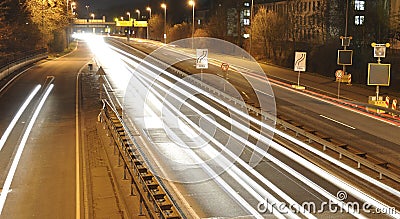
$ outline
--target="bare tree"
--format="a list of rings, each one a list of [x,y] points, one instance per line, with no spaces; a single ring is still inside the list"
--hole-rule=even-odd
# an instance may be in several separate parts
[[[210,37],[210,35],[206,29],[202,28],[198,28],[198,30],[197,28],[194,34],[195,37]]]
[[[12,32],[8,31],[10,29],[10,25],[7,23],[5,18],[6,16],[6,11],[9,7],[7,5],[10,1],[11,0],[8,0],[0,2],[0,51],[4,51],[4,49],[6,46],[6,42],[9,38]]]
[[[24,6],[23,1],[5,0],[0,2],[0,45],[1,51],[4,51],[8,53],[16,53],[20,52],[34,49],[38,46],[36,42],[40,41],[39,40],[40,34],[38,34],[38,30],[36,25],[31,21],[30,15]]]
[[[178,24],[173,25],[175,26],[169,28],[167,32],[168,38],[168,42],[172,42],[177,40],[184,39],[189,37],[191,32],[191,25],[185,22]]]
[[[149,24],[149,37],[154,40],[159,40],[159,41],[163,39],[164,29],[164,17],[159,14],[153,14],[149,21],[148,26]]]
[[[252,28],[253,38],[254,42],[261,42],[254,45],[255,49],[255,54],[262,52],[262,55],[267,58],[271,58],[271,52],[273,53],[273,57],[276,57],[276,49],[277,42],[281,41],[284,37],[285,33],[284,24],[284,20],[280,17],[279,17],[277,13],[271,11],[267,11],[266,7],[260,7],[253,19],[253,23],[251,27]]]
[[[217,12],[212,16],[207,24],[206,23],[205,29],[211,38],[212,37],[226,40],[227,32],[227,18],[226,11],[221,8],[219,8],[215,11]]]
[[[66,39],[59,37],[59,35],[65,35],[65,29],[69,22],[69,16],[66,10],[66,1],[48,0],[28,0],[25,2],[27,10],[30,11],[31,19],[38,27],[41,33],[42,33],[43,43],[49,45],[56,45],[61,44],[65,44]],[[61,42],[57,41],[61,40]]]

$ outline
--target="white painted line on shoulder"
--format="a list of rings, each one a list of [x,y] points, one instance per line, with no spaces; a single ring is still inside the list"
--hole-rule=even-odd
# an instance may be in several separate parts
[[[318,115],[321,117],[336,123],[342,125],[351,129],[355,130],[357,129],[351,126],[336,120],[323,115]]]

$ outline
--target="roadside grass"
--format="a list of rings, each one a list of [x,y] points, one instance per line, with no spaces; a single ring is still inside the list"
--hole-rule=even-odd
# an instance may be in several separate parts
[[[53,59],[58,58],[67,54],[73,51],[77,46],[77,40],[76,42],[75,40],[71,42],[68,47],[64,49],[64,51],[57,53],[49,53],[48,58],[49,59]]]

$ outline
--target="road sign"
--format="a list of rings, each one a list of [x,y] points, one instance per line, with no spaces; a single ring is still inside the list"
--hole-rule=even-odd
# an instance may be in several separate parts
[[[378,58],[381,57],[379,58],[384,58],[386,55],[386,48],[385,44],[377,44],[374,48],[374,57]]]
[[[134,20],[134,27],[147,27],[148,25],[147,21],[140,21]]]
[[[390,84],[390,71],[391,65],[389,64],[369,63],[368,66],[368,79],[367,84],[370,85],[389,86]]]
[[[342,70],[338,70],[335,72],[335,76],[339,79],[342,78],[344,74]]]
[[[296,52],[295,54],[294,71],[299,71],[299,72],[303,71],[304,73],[306,70],[306,52]]]
[[[196,69],[208,69],[208,49],[196,49]]]
[[[229,64],[227,63],[222,63],[221,65],[221,69],[224,71],[228,71],[229,67]]]
[[[133,21],[132,20],[128,21],[118,21],[117,19],[116,24],[116,26],[119,27],[131,27],[133,25]]]
[[[340,65],[352,65],[353,50],[338,50],[337,64]]]

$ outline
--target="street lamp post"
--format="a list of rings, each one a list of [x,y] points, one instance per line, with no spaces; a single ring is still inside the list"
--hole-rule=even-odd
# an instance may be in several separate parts
[[[71,5],[71,13],[74,14],[74,10],[76,9],[76,2],[72,2]]]
[[[152,15],[152,11],[150,7],[147,7],[146,10],[149,11],[149,17],[150,19]]]
[[[94,22],[95,14],[93,13],[91,14],[92,20],[93,24]],[[93,27],[93,34],[95,34],[96,30],[95,31],[95,27]]]
[[[151,19],[151,12],[152,12],[150,7],[147,7],[146,10],[149,11],[149,15],[149,19],[147,19],[148,20],[147,23],[147,29],[146,27],[147,33],[147,39],[149,39],[149,20],[150,18]]]
[[[87,12],[87,16],[89,16],[89,5],[84,6],[86,7]]]
[[[251,57],[252,47],[252,43],[253,27],[254,27],[253,25],[253,21],[254,5],[254,0],[251,1],[250,17],[250,36],[249,49],[249,53]]]
[[[162,2],[161,7],[162,8],[164,9],[164,42],[166,45],[166,36],[167,38],[166,33],[166,22],[167,10],[167,6],[164,2],[163,4]]]
[[[191,4],[192,8],[192,50],[194,47],[194,38],[195,22],[195,2],[194,0],[190,0],[189,3],[190,6]]]
[[[137,8],[135,12],[138,14],[138,20],[140,20],[140,10],[138,9]]]
[[[125,13],[128,15],[128,20],[130,21],[131,20],[131,16],[130,12]]]

